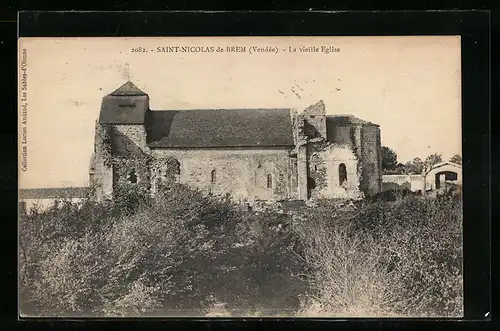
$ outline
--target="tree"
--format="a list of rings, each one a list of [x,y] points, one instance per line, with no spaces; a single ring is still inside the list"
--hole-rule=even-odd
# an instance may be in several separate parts
[[[452,156],[449,161],[460,165],[462,164],[462,156],[458,154],[456,154]]]
[[[395,151],[388,147],[384,146],[382,148],[382,168],[384,171],[387,170],[394,170],[397,164],[398,164],[397,159],[397,155]]]
[[[429,170],[436,164],[443,162],[441,154],[434,153],[436,154],[432,154],[427,157],[424,163],[424,168],[428,169]]]
[[[421,174],[423,169],[423,162],[420,158],[416,157],[411,161],[406,162],[405,166],[408,174]]]

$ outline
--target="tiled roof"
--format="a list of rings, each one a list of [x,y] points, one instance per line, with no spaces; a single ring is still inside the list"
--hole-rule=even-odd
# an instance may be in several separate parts
[[[104,124],[143,124],[144,122],[145,113],[149,108],[149,96],[138,88],[132,83],[132,82],[128,81],[111,93],[103,98],[99,120],[99,123]]]
[[[147,95],[146,93],[141,90],[130,81],[127,81],[127,82],[111,93],[110,95],[117,96],[135,96],[140,95],[144,96]]]
[[[90,191],[90,187],[68,187],[64,188],[42,188],[20,189],[19,192],[19,197],[22,199],[38,199],[61,198],[82,198],[86,196]]]
[[[146,116],[146,128],[149,147],[164,148],[240,147],[294,146],[290,109],[206,109],[204,110],[182,110],[150,111]]]
[[[356,117],[352,115],[328,115],[327,118],[327,123],[331,125],[365,125],[378,126],[378,125],[371,122],[365,121]]]
[[[148,97],[140,95],[134,96],[120,96],[108,95],[103,98],[99,120],[99,123],[104,124],[108,123],[111,124],[143,124],[144,122],[145,113],[149,107]]]
[[[441,162],[433,165],[431,169],[433,170],[444,166],[450,166],[460,168],[462,168],[463,167],[459,164],[453,162],[447,161],[443,162]]]

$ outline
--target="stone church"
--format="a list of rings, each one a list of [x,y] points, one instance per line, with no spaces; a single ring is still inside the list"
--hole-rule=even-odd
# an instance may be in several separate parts
[[[376,194],[382,191],[382,163],[380,129],[378,125],[350,116],[326,116],[324,103],[320,101],[299,112],[294,109],[247,109],[151,110],[149,106],[149,96],[129,81],[103,98],[99,119],[96,123],[94,149],[90,169],[90,185],[97,200],[112,198],[114,190],[121,185],[136,185],[153,193],[175,182],[182,183],[207,193],[228,196],[236,201],[245,202],[260,200],[272,200],[276,201],[341,198],[359,198]]]

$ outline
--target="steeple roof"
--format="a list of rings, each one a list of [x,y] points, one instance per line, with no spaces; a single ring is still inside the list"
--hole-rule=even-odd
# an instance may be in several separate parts
[[[146,93],[141,90],[130,81],[127,81],[127,82],[111,93],[110,95],[117,96],[132,96],[143,95],[147,95]]]

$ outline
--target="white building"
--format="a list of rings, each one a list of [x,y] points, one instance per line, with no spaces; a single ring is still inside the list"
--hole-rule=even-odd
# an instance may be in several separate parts
[[[19,189],[19,213],[29,213],[33,208],[37,208],[41,211],[49,209],[59,202],[65,200],[63,201],[79,202],[84,200],[89,194],[89,187],[69,187],[65,188],[41,188]]]

